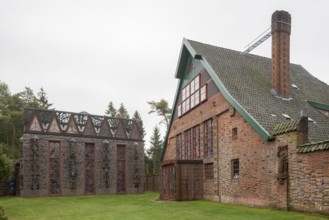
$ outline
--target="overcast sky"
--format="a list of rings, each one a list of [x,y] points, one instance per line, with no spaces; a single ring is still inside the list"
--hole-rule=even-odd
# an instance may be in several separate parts
[[[329,72],[328,68],[329,56],[329,0],[274,0],[270,1],[260,0],[237,1],[205,0],[165,0],[161,1],[151,0],[112,1],[108,0],[58,0],[54,1],[10,0],[0,0],[0,81],[7,83],[12,93],[22,92],[26,86],[38,92],[42,86],[57,110],[76,112],[86,111],[92,114],[103,115],[110,100],[118,107],[123,102],[131,115],[136,110],[140,112],[147,132],[146,148],[149,144],[149,138],[155,125],[161,120],[157,116],[148,114],[150,109],[147,101],[166,99],[172,107],[178,81],[174,77],[183,38],[241,51],[250,42],[270,26],[272,13],[276,10],[286,10],[292,15],[291,62],[301,65],[317,78],[329,84]],[[250,53],[270,57],[270,39]]]

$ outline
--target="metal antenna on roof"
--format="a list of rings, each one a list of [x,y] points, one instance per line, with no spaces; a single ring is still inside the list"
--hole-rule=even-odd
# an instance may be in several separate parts
[[[247,54],[248,53],[254,49],[259,45],[269,38],[271,35],[271,27],[266,30],[260,35],[252,41],[245,47],[246,49],[242,52],[240,53],[245,54]]]

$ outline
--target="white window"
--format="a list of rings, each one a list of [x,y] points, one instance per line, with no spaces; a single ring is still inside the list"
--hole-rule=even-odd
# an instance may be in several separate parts
[[[186,105],[186,111],[189,111],[190,109],[190,98],[189,98],[185,101]]]
[[[191,97],[191,109],[194,108],[195,104],[195,94],[192,94]]]
[[[200,75],[199,75],[194,79],[195,89],[196,90],[198,90],[200,87],[200,79],[199,81]]]
[[[198,105],[200,102],[199,95],[199,91],[195,93],[195,105]]]
[[[207,99],[207,84],[203,85],[200,90],[200,82],[201,84],[200,78],[200,74],[197,76],[188,84],[182,90],[182,101],[177,107],[178,117],[182,116],[183,115],[191,109],[192,109]]]
[[[201,93],[200,91],[201,95],[200,93],[201,97],[201,102],[206,100],[207,98],[207,84],[205,84],[205,85],[201,87]]]
[[[191,89],[190,87],[191,93],[192,95],[195,91],[195,86],[194,81],[195,81],[194,79],[191,83],[191,87],[190,85]]]
[[[178,116],[179,118],[182,114],[182,108],[180,107],[182,107],[181,103],[180,106],[179,104],[177,108],[178,112]]]
[[[188,84],[185,89],[186,91],[185,90],[186,97],[184,98],[188,98],[190,95],[190,84]]]
[[[184,91],[186,91],[185,87],[182,91],[182,100],[185,100],[186,98],[186,92]]]

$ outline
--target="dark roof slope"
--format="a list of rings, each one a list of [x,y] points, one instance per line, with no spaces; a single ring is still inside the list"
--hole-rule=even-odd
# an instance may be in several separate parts
[[[273,134],[273,130],[277,124],[287,122],[287,119],[281,114],[288,114],[293,120],[298,121],[302,114],[311,118],[316,122],[309,122],[309,139],[311,142],[329,139],[329,118],[310,105],[307,100],[319,103],[329,104],[329,86],[321,81],[314,77],[301,66],[293,64],[290,65],[291,79],[291,83],[296,85],[299,89],[292,89],[292,99],[286,101],[271,94],[271,59],[259,56],[248,54],[241,54],[240,52],[205,44],[189,40],[187,40],[188,46],[191,46],[195,53],[201,56],[203,60],[207,63],[216,74],[229,94],[242,106],[249,115],[253,119],[270,134]]]

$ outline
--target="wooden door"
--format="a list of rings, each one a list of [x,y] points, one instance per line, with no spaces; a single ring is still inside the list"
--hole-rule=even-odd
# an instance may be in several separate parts
[[[162,183],[163,199],[175,199],[176,191],[176,169],[175,165],[170,165],[162,167]]]

